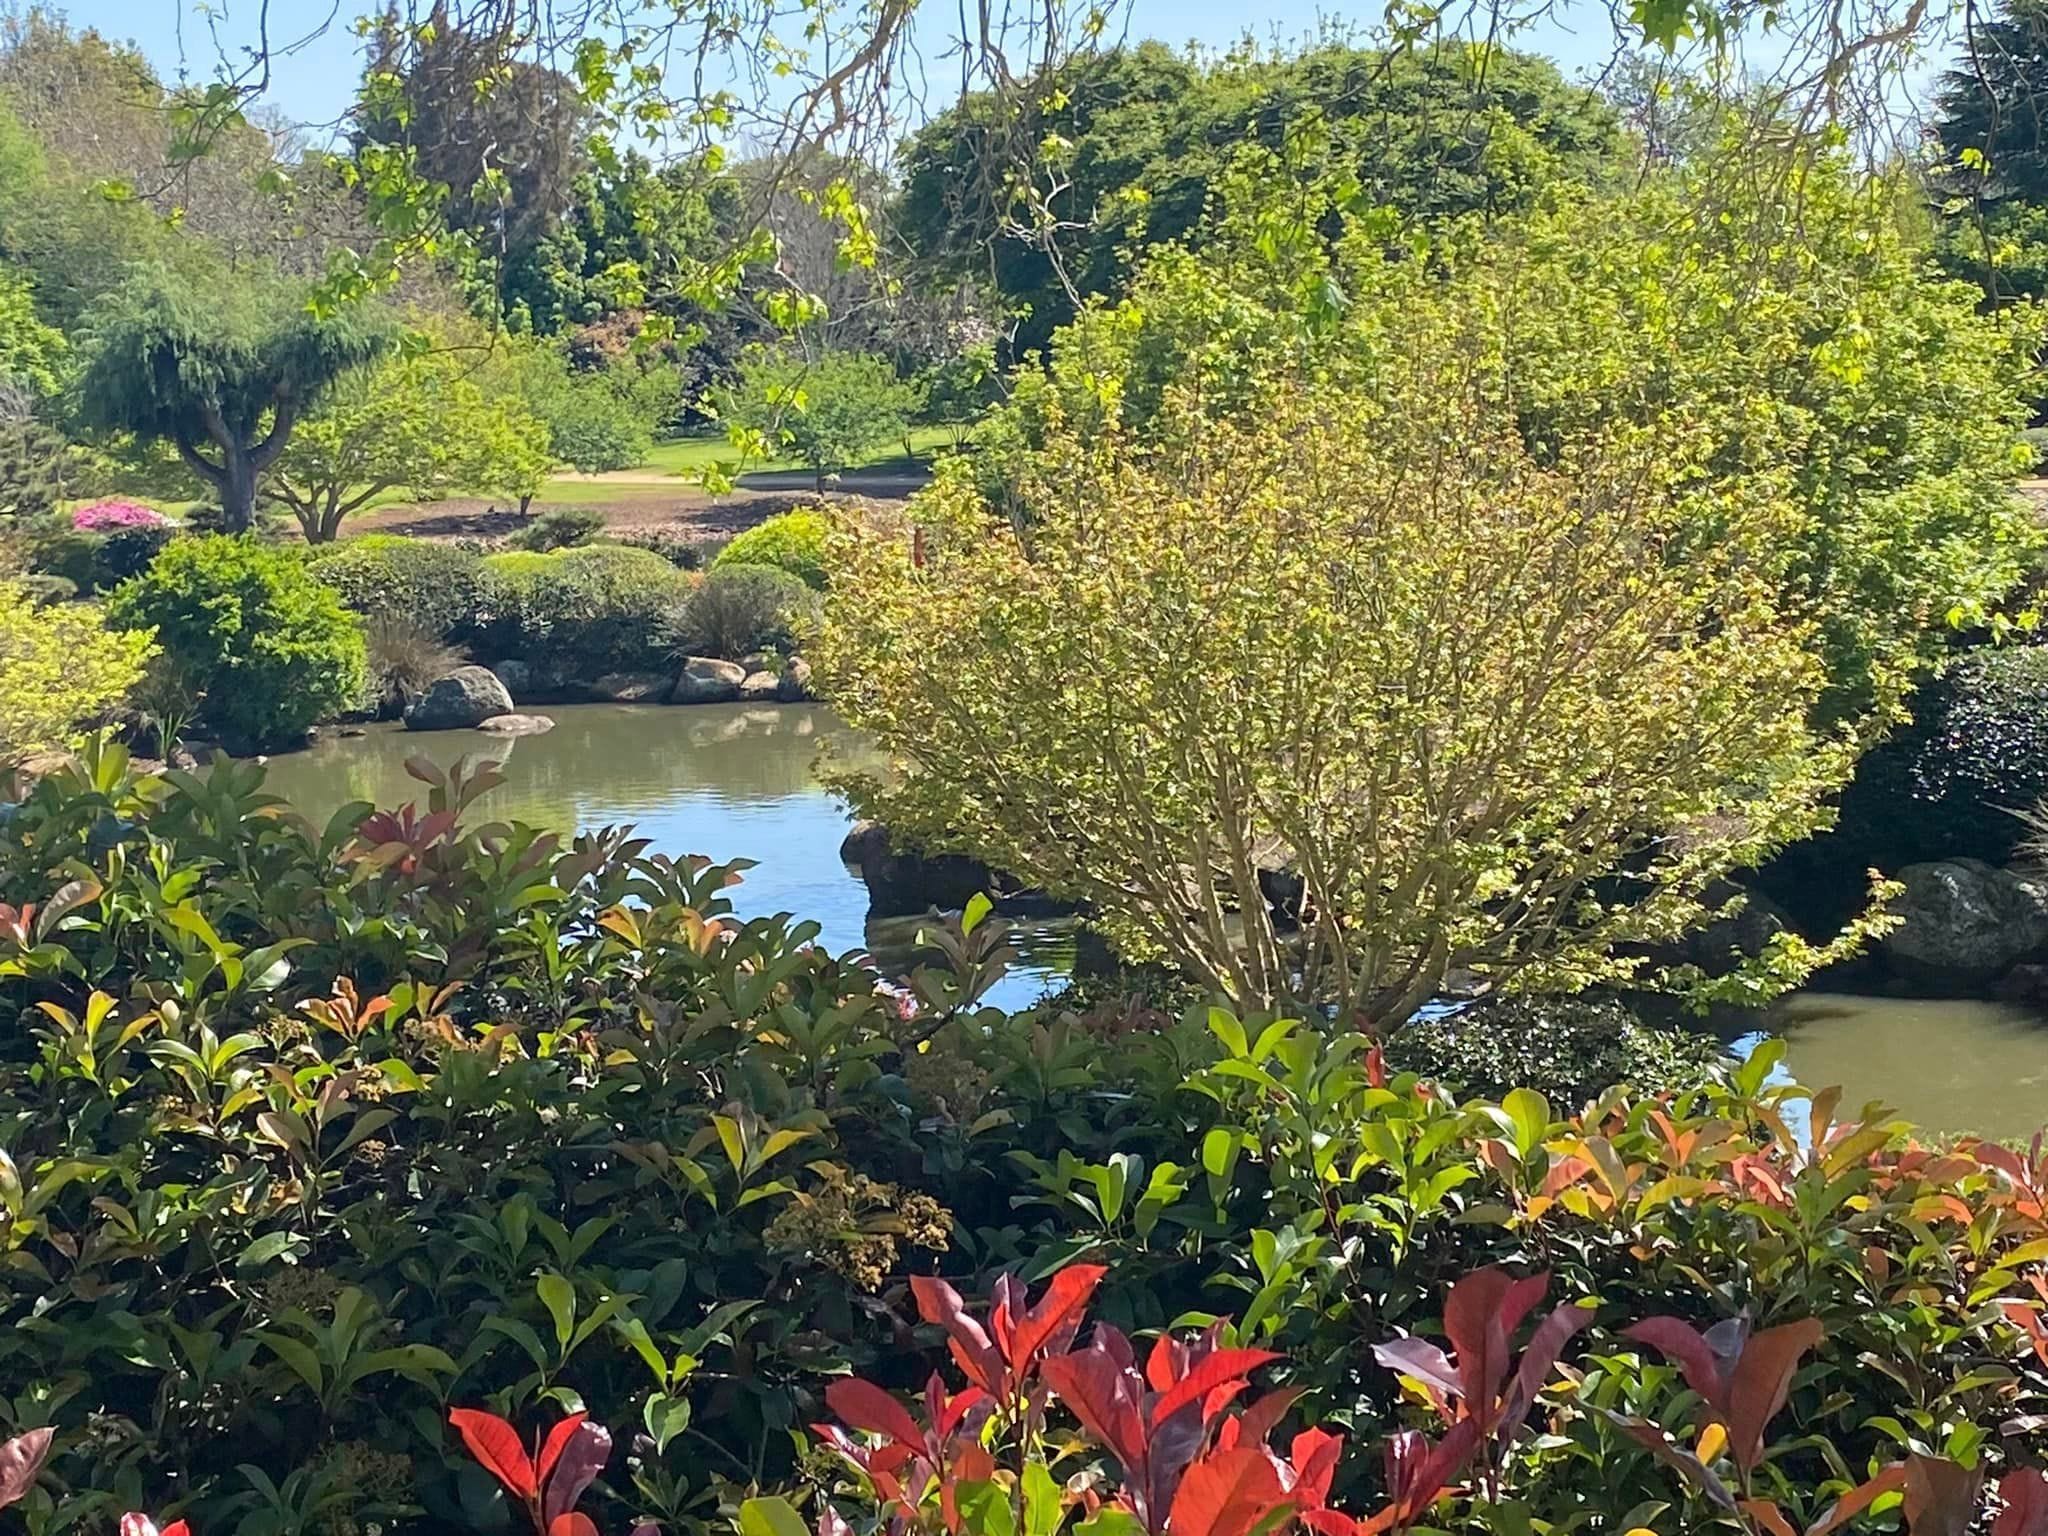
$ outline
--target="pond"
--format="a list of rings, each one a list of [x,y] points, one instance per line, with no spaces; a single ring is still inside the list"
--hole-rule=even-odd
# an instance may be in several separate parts
[[[267,784],[319,824],[346,802],[365,799],[385,808],[425,798],[426,787],[405,773],[406,758],[422,755],[444,767],[465,755],[499,761],[507,779],[479,803],[490,816],[564,830],[632,822],[660,853],[758,861],[729,896],[743,917],[788,912],[821,924],[820,943],[833,952],[870,948],[885,966],[902,963],[915,936],[915,922],[867,925],[867,888],[838,858],[851,814],[817,779],[821,754],[857,767],[875,757],[864,741],[822,706],[651,706],[592,704],[549,708],[556,728],[543,735],[511,739],[464,731],[413,733],[394,725],[374,725],[362,736],[327,738],[308,750],[271,758]],[[1071,966],[1072,933],[1050,924],[1015,934],[1023,962],[990,999],[1004,1007],[1026,1007]]]
[[[1873,1099],[1929,1131],[1972,1132],[1997,1139],[2024,1139],[2048,1123],[2048,1020],[2031,1010],[1986,1001],[1910,999],[1807,992],[1787,999],[1774,1011],[1773,1022],[1787,1040],[1784,1066],[1795,1079],[1811,1086],[1841,1085],[1843,1111],[1855,1111]]]
[[[632,821],[662,852],[758,861],[731,897],[743,916],[788,911],[821,924],[820,942],[834,951],[869,948],[886,967],[904,964],[916,923],[868,924],[865,886],[837,857],[850,814],[817,780],[821,754],[856,765],[873,758],[864,741],[823,707],[581,705],[553,708],[554,731],[513,741],[468,732],[410,733],[388,725],[271,760],[269,785],[319,822],[351,799],[388,806],[423,797],[424,787],[405,775],[404,759],[420,753],[445,766],[466,753],[501,760],[508,779],[482,802],[489,813],[564,830]],[[1808,1085],[1840,1084],[1849,1107],[1877,1098],[1927,1129],[2023,1138],[2048,1121],[2048,1019],[1998,1004],[1806,994],[1781,1004],[1771,1023],[1787,1037],[1786,1068]],[[1072,933],[1052,925],[1017,930],[1023,962],[991,999],[1004,1007],[1025,1007],[1072,964]]]

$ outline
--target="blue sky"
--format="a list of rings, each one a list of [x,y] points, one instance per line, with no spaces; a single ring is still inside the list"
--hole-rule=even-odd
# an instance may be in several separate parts
[[[367,7],[362,0],[272,0],[270,33],[273,45],[272,85],[265,100],[296,122],[316,124],[334,121],[348,107],[360,66],[349,21]],[[90,26],[140,45],[166,78],[176,78],[182,66],[192,78],[209,79],[218,67],[223,44],[232,53],[254,38],[259,5],[252,0],[58,0],[74,26]],[[1320,17],[1373,17],[1382,8],[1376,3],[1354,7],[1296,0],[1134,0],[1128,16],[1128,35],[1221,48],[1238,41],[1249,27],[1259,38],[1297,39],[1315,30]],[[1551,22],[1524,43],[1559,58],[1570,70],[1597,66],[1608,35],[1602,8],[1588,4],[1576,8],[1585,21],[1579,30]],[[954,6],[931,0],[940,34],[957,13]],[[314,33],[331,16],[331,24],[295,51],[281,49]]]

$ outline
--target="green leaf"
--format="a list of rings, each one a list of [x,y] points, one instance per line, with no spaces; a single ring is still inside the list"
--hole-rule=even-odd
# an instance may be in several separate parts
[[[1540,1093],[1524,1086],[1510,1091],[1501,1101],[1501,1107],[1513,1125],[1517,1153],[1524,1161],[1540,1146],[1551,1125],[1551,1109],[1546,1098]]]
[[[970,935],[993,910],[992,902],[985,894],[976,893],[966,903],[961,920],[961,929],[963,936]]]
[[[237,1268],[246,1269],[258,1268],[295,1249],[302,1241],[298,1235],[287,1232],[272,1232],[256,1239],[246,1247],[236,1261]]]
[[[779,1497],[762,1497],[745,1500],[741,1506],[738,1521],[740,1536],[812,1536],[800,1514],[786,1499]]]
[[[566,1352],[574,1329],[576,1310],[575,1290],[571,1282],[551,1271],[545,1271],[536,1280],[536,1291],[552,1317],[559,1346]]]
[[[1026,1467],[1021,1482],[1025,1509],[1024,1536],[1054,1536],[1064,1516],[1063,1489],[1044,1464],[1034,1458]]]

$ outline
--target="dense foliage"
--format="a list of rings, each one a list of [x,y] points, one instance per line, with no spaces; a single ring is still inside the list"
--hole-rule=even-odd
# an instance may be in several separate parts
[[[1500,1097],[1518,1088],[1529,1088],[1563,1104],[1580,1105],[1623,1083],[1649,1094],[1681,1091],[1704,1080],[1729,1059],[1721,1042],[1708,1033],[1647,1026],[1622,1004],[1609,998],[1505,997],[1430,1012],[1390,1037],[1385,1048],[1388,1067],[1419,1073],[1473,1095]]]
[[[152,647],[149,633],[110,627],[99,608],[79,603],[40,603],[21,582],[0,577],[0,780],[28,756],[75,744],[81,729],[106,719],[141,678]]]
[[[518,552],[489,556],[482,563],[489,583],[471,649],[493,660],[514,659],[585,681],[607,672],[665,670],[668,660],[659,629],[664,619],[691,591],[690,578],[653,552],[613,545],[582,545],[547,553]]]
[[[713,570],[742,565],[773,567],[797,577],[813,588],[822,589],[826,584],[826,541],[831,528],[828,514],[818,510],[798,510],[774,516],[734,537],[710,563]]]
[[[1105,1407],[1127,1362],[1111,1332],[1080,1337],[1083,1303],[1122,1334],[1218,1325],[1207,1338],[1159,1345],[1158,1393],[1219,1350],[1211,1385],[1262,1373],[1279,1387],[1251,1447],[1284,1415],[1365,1447],[1398,1436],[1389,1470],[1332,1449],[1314,1486],[1333,1512],[1398,1507],[1370,1530],[1454,1522],[1501,1533],[1570,1521],[1708,1523],[1808,1526],[1841,1494],[1910,1453],[1997,1471],[2035,1450],[2047,1376],[2038,1298],[2042,1154],[1968,1142],[1935,1154],[1886,1121],[1837,1121],[1835,1095],[1766,1086],[1774,1053],[1673,1098],[1606,1097],[1574,1115],[1525,1090],[1490,1104],[1390,1071],[1361,1038],[1197,1009],[1180,1022],[1116,1009],[1003,1015],[974,1003],[1001,963],[1000,934],[979,912],[936,935],[944,958],[895,995],[788,918],[737,920],[722,893],[739,870],[660,858],[622,829],[561,841],[465,807],[494,777],[421,772],[424,804],[309,826],[264,794],[254,766],[137,780],[105,749],[43,780],[0,824],[0,1200],[6,1201],[8,1430],[53,1432],[24,1511],[36,1529],[143,1507],[207,1530],[510,1529],[528,1492],[490,1417],[509,1418],[515,1443],[582,1410],[611,1434],[570,1497],[607,1529],[724,1530],[725,1510],[764,1485],[814,1503],[845,1479],[783,1433],[838,1418],[822,1436],[921,1509],[890,1389],[918,1387],[948,1349],[999,1414],[1015,1414],[1041,1378],[1091,1433],[1060,1476],[1105,1465],[1042,1512],[1120,1508],[1143,1496],[1132,1441]],[[1519,1321],[1548,1290],[1530,1369],[1502,1408]],[[1000,1274],[995,1305],[1029,1328],[981,1327],[961,1300]],[[1736,1360],[1734,1398],[1667,1312]],[[942,1429],[932,1447],[957,1491],[977,1478]],[[1441,1412],[1434,1481],[1417,1461]],[[899,1496],[872,1475],[846,1502]],[[1146,1528],[1178,1532],[1162,1497]],[[1021,1280],[1064,1270],[1037,1300]]]
[[[365,655],[361,626],[336,595],[289,552],[268,547],[247,535],[177,538],[144,572],[115,591],[108,604],[109,617],[120,626],[155,630],[157,641],[195,692],[202,715],[236,751],[299,744],[309,726],[355,704],[364,691]]]
[[[747,440],[748,451],[765,458],[789,454],[817,474],[821,488],[825,474],[859,464],[890,443],[902,441],[921,404],[917,386],[899,378],[890,360],[878,355],[828,351],[814,358],[794,350],[755,348],[743,358],[733,382],[716,395],[720,415]]]
[[[441,639],[466,634],[485,605],[486,578],[481,555],[449,544],[387,535],[369,535],[351,539],[317,555],[307,569],[338,592],[345,605],[364,615],[402,617],[425,627]]]
[[[1097,421],[1056,425],[1021,490],[1037,516],[1021,534],[996,517],[961,466],[920,501],[921,543],[848,537],[812,659],[841,710],[890,749],[890,771],[853,784],[865,812],[931,849],[958,849],[1093,907],[1126,954],[1158,957],[1258,1010],[1304,1003],[1395,1029],[1456,970],[1567,989],[1633,972],[1615,945],[1671,937],[1695,923],[1712,878],[1812,830],[1851,759],[1812,719],[1826,678],[1808,645],[1810,617],[1777,584],[1802,516],[1771,480],[1713,481],[1678,422],[1658,433],[1604,429],[1541,461],[1524,446],[1500,390],[1470,363],[1489,345],[1483,316],[1411,313],[1377,358],[1371,386],[1279,384],[1252,421],[1213,421],[1192,388],[1166,390],[1156,451]]]
[[[1152,41],[1079,60],[1033,102],[1032,121],[1018,122],[1012,105],[990,95],[971,95],[930,119],[909,141],[897,223],[921,260],[948,274],[986,282],[1025,314],[1016,342],[1020,353],[1045,344],[1081,300],[1119,293],[1147,246],[1205,238],[1205,220],[1240,145],[1257,144],[1289,159],[1292,170],[1324,170],[1348,180],[1359,202],[1427,217],[1527,208],[1553,182],[1613,182],[1629,156],[1610,105],[1596,93],[1569,83],[1549,60],[1499,47],[1452,44],[1381,52],[1336,41],[1290,53],[1247,46],[1214,60],[1191,58]],[[1038,182],[986,179],[1005,169],[999,146],[1035,134],[1051,146],[1052,162]]]

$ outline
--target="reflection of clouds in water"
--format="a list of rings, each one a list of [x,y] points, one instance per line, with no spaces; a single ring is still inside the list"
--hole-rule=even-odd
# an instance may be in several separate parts
[[[542,709],[557,722],[552,732],[514,739],[473,732],[410,733],[387,725],[272,760],[267,787],[289,799],[318,824],[349,800],[365,800],[385,808],[426,800],[428,787],[405,773],[405,759],[421,755],[444,769],[462,757],[498,764],[506,780],[479,800],[476,813],[491,820],[528,822],[565,832],[630,821],[663,854],[701,853],[720,861],[747,857],[758,863],[728,895],[742,916],[789,912],[821,924],[820,944],[836,952],[865,948],[866,889],[837,859],[850,817],[815,776],[821,756],[849,769],[880,766],[880,753],[821,706],[664,706],[584,705]],[[1000,1001],[1018,1007],[1039,995],[1045,971],[1071,965],[1072,940],[1020,933],[1028,970],[1004,983]]]

